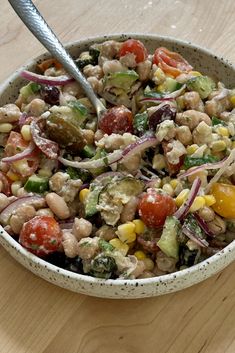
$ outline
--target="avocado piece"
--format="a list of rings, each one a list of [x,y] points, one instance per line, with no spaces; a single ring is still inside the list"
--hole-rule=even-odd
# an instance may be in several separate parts
[[[178,232],[180,223],[176,217],[172,216],[168,216],[166,219],[163,229],[163,231],[160,239],[157,243],[158,247],[160,248],[163,253],[170,257],[174,258],[178,260],[179,256],[179,243],[177,237],[178,239]]]
[[[210,94],[216,87],[215,83],[210,77],[206,76],[197,76],[188,80],[186,84],[188,89],[189,90],[198,92],[201,98],[202,99],[203,99],[207,98]]]
[[[141,181],[132,177],[125,177],[120,180],[116,181],[115,184],[111,183],[108,186],[108,193],[114,198],[119,199],[121,200],[123,204],[125,204],[129,201],[131,197],[139,195],[143,190],[144,188],[144,183]]]
[[[105,89],[112,87],[114,87],[122,89],[126,91],[130,90],[131,87],[136,80],[138,80],[139,76],[134,70],[126,70],[128,71],[116,72],[109,74],[104,77],[104,83]]]
[[[69,110],[72,108],[66,107],[55,107],[58,108],[67,108],[67,115],[66,113],[66,109],[56,111],[51,113],[46,122],[46,132],[50,139],[58,143],[60,147],[68,149],[70,153],[76,153],[82,150],[86,144],[86,141],[82,133],[79,122],[77,120]]]

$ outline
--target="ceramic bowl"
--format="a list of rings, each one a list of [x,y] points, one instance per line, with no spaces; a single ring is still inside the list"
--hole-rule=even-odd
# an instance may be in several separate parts
[[[202,281],[210,277],[223,269],[235,259],[235,241],[230,244],[222,250],[204,261],[187,269],[170,274],[148,279],[126,280],[105,280],[77,274],[57,267],[46,262],[30,253],[19,244],[0,226],[0,244],[22,265],[38,276],[56,285],[72,291],[93,296],[108,298],[139,298],[156,296],[178,291]],[[209,75],[217,80],[221,80],[228,87],[234,86],[235,80],[235,67],[224,59],[217,56],[208,51],[190,43],[183,42],[172,38],[153,35],[133,34],[102,36],[78,41],[67,45],[67,49],[76,58],[81,51],[87,50],[91,44],[111,39],[122,41],[130,37],[140,39],[152,54],[158,46],[165,46],[171,50],[180,52],[194,67],[195,69]],[[13,101],[17,97],[19,89],[22,85],[23,81],[19,76],[19,72],[24,68],[34,71],[36,63],[49,56],[48,52],[32,60],[27,64],[18,70],[7,80],[0,87],[0,106]]]

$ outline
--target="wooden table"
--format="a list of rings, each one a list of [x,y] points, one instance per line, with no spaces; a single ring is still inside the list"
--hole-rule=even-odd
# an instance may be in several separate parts
[[[46,282],[27,271],[8,255],[4,249],[0,247],[0,353],[191,353],[235,353],[235,264],[231,265],[220,274],[196,286],[178,293],[155,298],[139,300],[105,300],[93,298],[66,291]],[[86,0],[37,0],[37,5],[63,42],[70,41],[98,34],[121,32],[136,32],[155,33],[173,36],[199,44],[234,62],[235,52],[234,40],[235,26],[235,0],[151,0]],[[44,51],[41,45],[32,36],[16,16],[6,0],[0,0],[1,7],[0,24],[0,79],[2,80],[26,61]]]

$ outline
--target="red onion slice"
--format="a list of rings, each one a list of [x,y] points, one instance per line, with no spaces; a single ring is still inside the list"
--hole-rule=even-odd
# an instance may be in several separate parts
[[[107,166],[117,162],[126,162],[131,157],[136,154],[141,152],[148,148],[156,145],[158,141],[155,137],[143,137],[136,142],[130,145],[123,150],[116,150],[115,152],[111,153],[106,156],[96,160],[83,161],[79,162],[75,161],[71,161],[67,160],[62,157],[57,158],[63,165],[70,166],[75,168],[88,169],[98,168]]]
[[[37,147],[50,159],[56,159],[58,158],[59,150],[59,146],[57,143],[50,140],[42,137],[40,136],[41,132],[40,128],[39,127],[35,121],[32,121],[31,125],[31,131],[33,140]]]
[[[201,181],[199,177],[197,177],[193,182],[191,190],[185,203],[176,211],[174,215],[177,219],[181,220],[185,217],[193,203],[194,200],[197,195],[201,185]]]
[[[204,219],[201,218],[198,213],[194,213],[194,216],[198,223],[198,224],[200,227],[205,233],[206,234],[211,237],[214,237],[215,236],[210,230],[207,224],[204,220]]]
[[[138,102],[143,103],[161,103],[167,101],[165,102],[170,101],[174,100],[172,99],[174,98],[167,98],[163,97],[163,98],[158,97],[160,98],[155,97],[157,98],[151,97],[147,97],[142,99]]]
[[[0,214],[0,222],[5,225],[6,225],[11,215],[20,207],[22,207],[22,205],[28,205],[38,201],[44,200],[44,198],[39,196],[24,196],[19,198],[18,198],[11,203],[2,210]]]
[[[53,86],[65,85],[74,81],[74,79],[65,75],[61,76],[52,77],[50,76],[46,76],[38,74],[25,70],[20,73],[20,75],[21,77],[27,80],[41,84],[43,84]]]
[[[212,163],[206,163],[197,167],[194,167],[189,169],[185,172],[181,174],[178,175],[178,179],[181,179],[192,175],[198,172],[205,170],[210,170],[219,169],[223,167],[224,163],[228,158],[228,157],[218,162]]]
[[[204,239],[203,239],[196,237],[194,233],[188,228],[185,226],[182,227],[182,232],[189,238],[200,246],[202,247],[206,247],[210,244]]]
[[[104,167],[119,161],[122,157],[122,152],[124,151],[118,150],[106,156],[96,160],[81,161],[81,162],[76,161],[72,161],[62,158],[64,157],[59,157],[58,160],[60,162],[64,165],[66,166],[70,166],[75,168],[86,169],[90,169]]]
[[[27,147],[21,152],[9,157],[4,157],[2,160],[2,162],[7,163],[11,163],[16,161],[21,160],[25,158],[30,157],[30,156],[35,149],[36,147],[36,145],[31,141]]]
[[[156,145],[157,145],[158,141],[156,138],[157,137],[144,137],[135,142],[130,145],[123,150],[123,157],[121,161],[121,163],[125,162],[134,155],[135,155],[142,152],[148,148],[152,147]]]

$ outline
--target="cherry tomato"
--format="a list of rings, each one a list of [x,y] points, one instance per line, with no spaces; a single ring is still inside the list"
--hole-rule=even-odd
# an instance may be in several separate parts
[[[99,124],[99,128],[107,134],[109,135],[113,133],[121,134],[127,132],[133,133],[133,116],[130,110],[128,110],[125,106],[121,105],[122,106],[113,107],[107,110],[103,115],[100,120]]]
[[[13,131],[11,131],[11,132],[6,143],[4,154],[6,156],[12,156],[20,152],[25,149],[28,145],[29,143],[25,141],[20,133]]]
[[[144,194],[140,200],[138,207],[140,217],[147,226],[156,228],[163,225],[165,221],[166,217],[172,215],[176,210],[175,200],[167,194],[163,193],[151,188],[146,191],[148,192]]]
[[[211,206],[215,212],[221,216],[226,218],[231,219],[235,218],[235,187],[234,185],[218,183],[216,183],[212,185],[211,190],[211,194],[215,197],[216,201],[216,203],[215,204]]]
[[[133,53],[135,56],[135,60],[137,64],[146,60],[148,55],[147,51],[143,43],[138,40],[132,39],[128,39],[130,40],[125,41],[122,45],[119,52],[119,57],[124,56],[129,53]]]
[[[167,49],[163,47],[159,47],[161,48],[157,48],[154,54],[153,59],[153,63],[158,65],[164,72],[173,76],[173,77],[177,77],[179,75],[183,72],[187,72],[192,70],[193,68],[181,55],[175,52],[172,52]]]
[[[41,257],[58,250],[61,243],[62,237],[62,233],[59,225],[53,217],[49,216],[36,216],[24,224],[19,237],[19,243],[28,250],[38,256]]]

